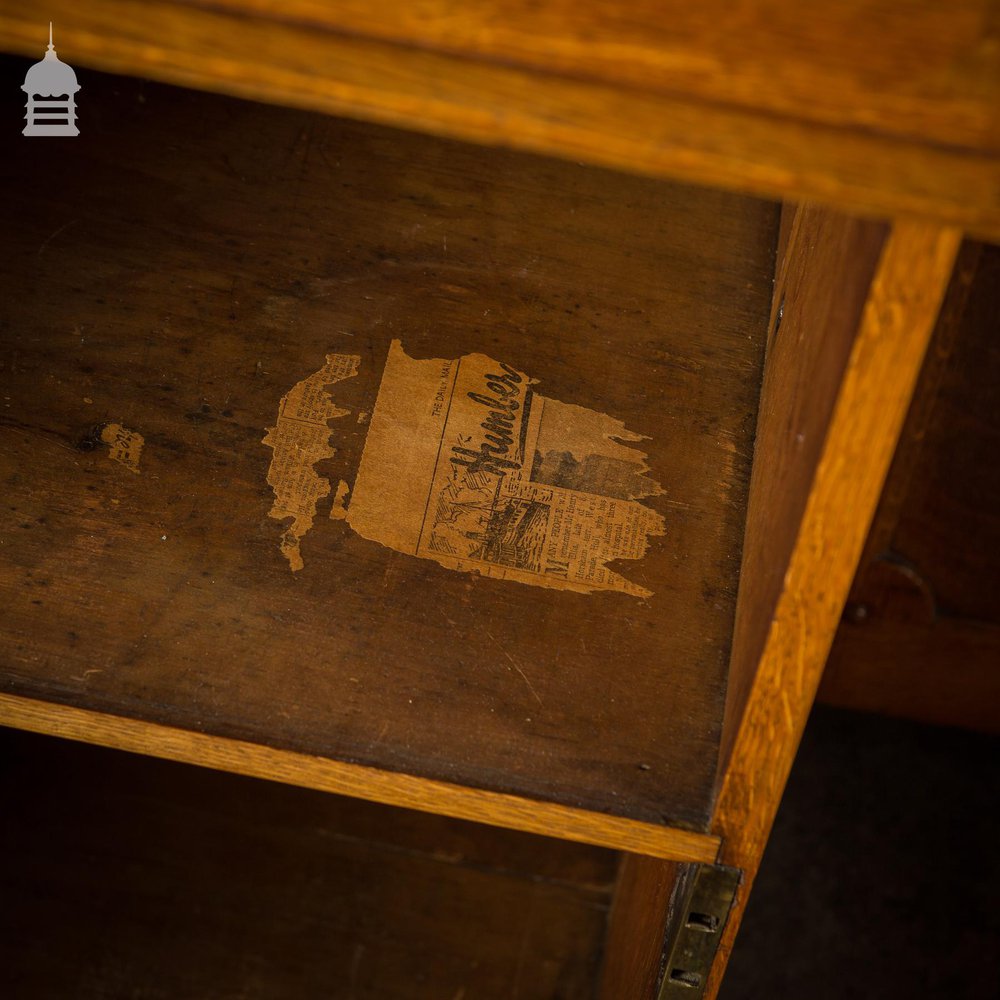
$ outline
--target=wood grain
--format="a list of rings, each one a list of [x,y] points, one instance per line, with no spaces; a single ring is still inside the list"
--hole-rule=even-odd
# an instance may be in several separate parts
[[[917,222],[897,222],[889,234],[869,293],[788,566],[782,590],[718,800],[714,830],[723,836],[722,862],[745,870],[747,876],[724,934],[724,940],[710,978],[709,996],[716,995],[742,912],[841,613],[950,276],[961,233]]]
[[[2,182],[20,193],[2,211],[9,267],[0,278],[0,407],[4,622],[0,634],[0,691],[278,748],[670,826],[704,828],[711,807],[777,224],[775,205],[282,109],[91,74],[90,94],[107,115],[64,156],[25,140],[0,165]],[[261,443],[283,396],[337,352],[361,357],[361,372],[336,386],[337,403],[353,413],[330,423],[333,456],[316,474],[353,485],[389,345],[397,337],[411,357],[451,359],[481,351],[535,377],[540,395],[608,414],[643,436],[652,476],[666,491],[647,502],[665,517],[667,532],[620,571],[655,595],[647,600],[608,592],[583,595],[453,571],[363,538],[321,504],[294,575],[279,548],[283,525],[271,518],[270,449]],[[118,423],[145,438],[138,475],[110,459],[99,429]]]
[[[589,844],[684,861],[713,860],[719,849],[719,837],[618,818],[514,796],[468,788],[260,746],[255,744],[151,724],[0,693],[0,725],[60,737],[342,795]]]
[[[883,494],[818,695],[832,704],[990,731],[1000,729],[1000,521],[995,500],[1000,493],[1000,476],[995,458],[1000,446],[1000,350],[995,334],[1000,327],[1000,249],[967,242],[962,248]]]
[[[784,0],[733,7],[720,0],[704,5],[645,3],[624,10],[614,3],[442,2],[374,8],[362,3],[277,5],[270,3],[190,4],[109,0],[82,6],[70,0],[54,0],[45,14],[60,25],[60,50],[72,64],[152,77],[165,81],[416,128],[493,144],[506,144],[626,169],[796,200],[804,197],[874,214],[919,214],[987,235],[1000,235],[998,17],[996,0],[964,0],[944,8],[928,0],[907,4],[892,0],[808,10]],[[8,0],[0,20],[0,35],[7,50],[40,57],[46,33],[30,0]]]
[[[722,0],[696,5],[637,0],[624,9],[612,0],[530,2],[526,0],[426,0],[418,5],[400,3],[376,10],[362,0],[341,0],[334,7],[324,0],[215,0],[186,0],[187,6],[230,11],[481,60],[516,65],[535,73],[598,80],[622,88],[687,95],[712,105],[733,106],[804,121],[853,126],[949,145],[1000,150],[997,109],[990,99],[998,83],[997,8],[990,0],[965,0],[944,10],[932,0],[838,5],[807,13],[789,0],[762,0],[736,8]]]
[[[852,589],[851,602],[862,599],[855,591],[867,564],[888,555],[893,547],[893,538],[913,486],[919,488],[913,477],[927,475],[930,469],[919,469],[927,435],[940,433],[934,426],[949,370],[955,363],[955,353],[960,341],[964,341],[963,354],[968,355],[970,338],[985,345],[993,332],[988,321],[968,330],[968,307],[973,285],[983,286],[985,276],[980,277],[980,264],[983,254],[983,244],[967,240],[961,245],[933,335],[898,443],[873,523],[867,539],[858,576]],[[978,380],[971,369],[962,373],[971,385]],[[955,389],[964,394],[965,387],[955,386],[948,395],[955,397]],[[980,396],[986,386],[978,386]],[[975,358],[976,365],[985,359]],[[970,468],[967,474],[978,471]]]
[[[857,623],[845,621],[838,630],[817,696],[824,703],[846,708],[914,719],[930,724],[958,726],[993,733],[1000,732],[1000,626],[957,617],[940,617],[928,622],[905,621],[893,616],[877,616]]]
[[[628,853],[622,859],[611,909],[602,969],[600,995],[603,1000],[622,1000],[654,997],[661,973],[667,932],[672,920],[671,903],[683,868],[679,864]]]
[[[362,1000],[453,1000],[457,997],[590,1000],[593,996],[615,864],[614,854],[306,791],[8,731],[0,731],[0,772],[5,804],[0,819],[0,849],[7,860],[0,871],[0,989],[4,996],[37,1000],[199,997],[205,1000],[328,997]]]
[[[901,497],[891,512],[883,503],[875,526],[883,525],[882,510],[886,512],[884,533],[892,532],[884,547],[913,566],[929,585],[937,609],[943,615],[1000,625],[1000,461],[1000,306],[1000,247],[970,245],[964,255],[968,264],[958,279],[954,297],[961,302],[960,318],[953,334],[942,331],[941,353],[947,355],[938,373],[927,371],[926,394],[933,396],[932,412],[903,439],[914,443],[911,470],[894,469],[888,485]]]
[[[720,772],[725,769],[759,665],[759,661],[784,584],[786,570],[812,483],[885,233],[884,227],[812,205],[803,205],[782,228],[787,232],[787,244],[779,261],[770,326],[771,331],[755,443],[756,461],[752,472],[733,645],[727,692],[726,721],[720,758]]]

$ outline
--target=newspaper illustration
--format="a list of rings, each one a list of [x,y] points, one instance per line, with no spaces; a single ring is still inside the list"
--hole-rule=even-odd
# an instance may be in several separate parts
[[[643,440],[613,417],[537,395],[529,375],[479,353],[451,360],[413,360],[396,339],[391,345],[359,467],[346,511],[346,522],[361,535],[401,552],[434,560],[444,567],[532,585],[587,593],[604,589],[646,598],[652,593],[607,567],[613,560],[642,558],[651,536],[664,534],[664,519],[638,499],[664,492],[647,474],[646,455],[627,443]]]

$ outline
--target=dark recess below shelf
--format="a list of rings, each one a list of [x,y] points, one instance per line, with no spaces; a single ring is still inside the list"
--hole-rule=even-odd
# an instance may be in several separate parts
[[[180,1000],[278,1000],[511,1000],[592,1000],[617,856],[610,852],[22,733],[0,728],[0,995],[7,1000]]]

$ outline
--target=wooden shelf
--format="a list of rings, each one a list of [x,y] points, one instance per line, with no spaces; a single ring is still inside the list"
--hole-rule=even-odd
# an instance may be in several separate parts
[[[13,879],[12,970],[52,997],[80,991],[71,971],[86,968],[95,997],[162,980],[166,994],[232,995],[234,984],[274,984],[274,995],[325,992],[336,974],[359,996],[589,996],[600,955],[602,1000],[658,996],[696,862],[739,869],[739,884],[704,967],[678,970],[714,998],[865,542],[935,321],[954,324],[972,236],[1000,234],[996,181],[998,62],[986,6],[874,3],[863,10],[804,11],[782,0],[745,6],[615,5],[442,0],[375,18],[364,4],[258,0],[104,0],[87,6],[52,0],[60,54],[83,75],[79,138],[15,141],[0,165],[5,268],[0,276],[0,725],[204,766],[97,762],[105,751],[83,749],[37,784],[28,766],[12,774],[6,853],[31,860]],[[33,6],[12,0],[0,15],[4,50],[38,60],[45,36]],[[19,121],[26,61],[0,60],[0,106]],[[58,962],[22,930],[42,920],[60,931]],[[910,530],[882,514],[868,540],[898,538]],[[198,959],[192,980],[157,928]],[[207,767],[305,788],[257,788]],[[534,941],[516,934],[538,914],[545,927]],[[543,846],[530,833],[592,845]],[[360,915],[331,945],[344,911]]]
[[[358,1000],[435,1000],[454,997],[586,1000],[593,995],[616,863],[614,853],[231,776],[0,729],[0,771],[5,805],[0,822],[0,846],[7,861],[0,877],[0,990],[6,995],[46,1000],[140,995],[155,1000],[184,996],[204,998],[350,995]]]
[[[5,240],[2,425],[4,498],[0,691],[33,704],[75,710],[297,755],[304,761],[334,761],[427,780],[425,808],[457,812],[438,792],[466,796],[467,815],[491,821],[491,796],[514,795],[545,804],[578,811],[593,828],[581,839],[685,857],[673,836],[706,828],[715,789],[752,444],[774,267],[777,208],[757,200],[122,79],[88,74],[89,127],[58,157],[42,144],[16,145],[0,167],[6,189]],[[283,555],[268,474],[274,450],[261,443],[284,396],[338,353],[358,355],[359,373],[328,391],[352,415],[329,424],[335,453],[316,473],[353,485],[392,341],[414,358],[456,359],[480,351],[537,379],[536,392],[625,422],[664,493],[642,501],[666,521],[643,559],[621,560],[614,568],[653,597],[614,592],[574,593],[456,571],[361,536],[321,498],[295,573]],[[114,460],[103,436],[118,424],[144,439],[137,473]],[[693,854],[712,857],[715,841],[704,837]]]

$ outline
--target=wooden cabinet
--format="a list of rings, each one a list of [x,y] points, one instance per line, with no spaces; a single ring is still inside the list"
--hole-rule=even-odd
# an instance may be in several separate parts
[[[394,33],[358,7],[104,3],[55,11],[59,52],[82,76],[78,139],[10,142],[4,154],[3,399],[0,720],[7,726],[303,787],[297,789],[10,734],[12,806],[4,829],[22,921],[51,921],[60,933],[44,954],[19,932],[7,934],[20,996],[76,996],[651,997],[678,987],[713,996],[854,571],[960,242],[958,223],[986,233],[996,222],[983,158],[934,144],[988,142],[987,104],[976,89],[914,91],[886,49],[887,82],[863,68],[824,104],[806,105],[793,80],[835,58],[826,40],[786,12],[814,50],[781,63],[788,79],[765,87],[760,67],[693,18],[661,23],[662,12],[508,7],[400,12]],[[714,863],[738,870],[734,914],[708,927],[719,953],[700,969],[664,965],[686,887]],[[31,11],[14,3],[0,20],[11,52],[34,53]],[[930,11],[905,29],[941,59],[969,42],[961,32],[930,37]],[[696,70],[709,51],[733,59],[731,78]],[[785,203],[819,195],[841,207]],[[748,27],[751,52],[770,36]]]

